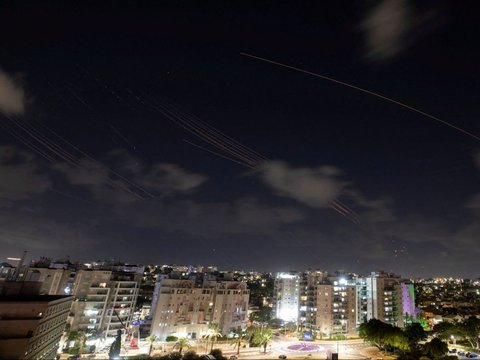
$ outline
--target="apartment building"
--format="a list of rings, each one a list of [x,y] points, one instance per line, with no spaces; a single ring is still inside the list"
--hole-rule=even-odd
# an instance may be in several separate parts
[[[106,312],[103,324],[104,332],[105,336],[115,336],[118,329],[126,329],[132,321],[138,296],[142,273],[120,272],[114,272],[111,277],[109,287],[110,291],[110,295],[107,302]]]
[[[26,269],[24,277],[24,281],[37,281],[41,283],[40,290],[40,295],[67,295],[71,294],[72,288],[76,273],[74,269],[52,268],[41,268],[31,267]]]
[[[301,273],[293,272],[280,272],[275,274],[274,291],[274,299],[273,299],[275,311],[275,317],[286,322],[293,322],[297,323],[299,318],[299,311],[301,288],[301,282],[302,278]]]
[[[227,334],[233,329],[245,327],[246,323],[249,298],[249,292],[246,283],[217,277],[212,275],[203,274],[187,277],[172,275],[168,278],[160,277],[155,289],[155,306],[152,310],[152,321],[151,334],[162,340],[171,335],[180,337],[199,338],[208,334],[208,324],[217,323],[222,334]]]
[[[141,274],[133,272],[117,272],[102,270],[84,270],[77,271],[72,292],[75,298],[73,304],[69,321],[73,330],[84,330],[88,333],[93,334],[101,334],[107,337],[116,335],[118,329],[126,329],[132,320],[132,319],[141,279]]]
[[[69,296],[45,295],[11,295],[0,297],[0,358],[5,359],[54,359],[58,350],[59,342],[65,328],[67,317],[69,313],[73,297]]]
[[[313,328],[316,323],[317,299],[316,286],[324,282],[328,278],[328,274],[326,271],[318,270],[307,270],[302,275],[300,291],[299,312],[299,325],[309,328]]]
[[[353,335],[356,333],[357,324],[356,320],[357,304],[357,288],[354,281],[349,281],[343,278],[331,282],[327,280],[323,283],[316,286],[316,311],[315,326],[318,331],[327,336],[334,334]]]
[[[415,301],[413,285],[399,276],[391,273],[381,272],[374,272],[365,277],[338,272],[333,276],[324,271],[316,270],[309,270],[303,273],[277,273],[275,279],[274,301],[276,317],[286,321],[293,321],[306,329],[311,329],[324,336],[335,334],[354,335],[362,323],[374,318],[396,326],[403,327],[415,316]]]
[[[366,316],[365,320],[367,321],[374,318],[393,325],[401,327],[405,326],[410,320],[415,317],[415,301],[413,285],[399,276],[391,273],[381,272],[373,272],[369,276],[362,279],[357,290],[367,299],[362,310]]]

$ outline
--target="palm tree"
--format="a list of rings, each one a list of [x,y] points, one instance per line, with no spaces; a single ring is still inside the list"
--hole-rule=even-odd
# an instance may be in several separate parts
[[[188,339],[184,337],[178,339],[173,348],[179,350],[179,354],[181,355],[184,348],[190,349],[189,348],[191,347],[190,343]]]
[[[208,326],[209,330],[208,339],[212,341],[211,350],[213,350],[213,347],[216,340],[220,337],[222,337],[222,333],[220,332],[218,324],[214,323],[210,323]]]
[[[243,331],[240,327],[235,330],[234,331],[234,337],[231,341],[232,345],[233,345],[234,349],[237,348],[237,357],[240,353],[240,348],[242,345],[247,343],[247,338],[246,340],[247,335],[245,331]]]
[[[260,345],[264,347],[264,353],[266,353],[266,348],[272,337],[272,333],[270,329],[265,329],[261,334],[260,341]]]
[[[155,335],[151,335],[146,338],[146,339],[149,344],[149,349],[148,356],[151,356],[151,353],[153,349],[153,345],[156,339],[156,337]]]

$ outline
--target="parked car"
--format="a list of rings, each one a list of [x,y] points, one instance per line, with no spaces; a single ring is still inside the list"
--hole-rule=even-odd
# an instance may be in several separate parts
[[[229,358],[229,360],[238,360],[238,357],[235,355],[231,355]]]
[[[279,355],[279,359],[287,359],[287,356],[282,354],[283,355]]]

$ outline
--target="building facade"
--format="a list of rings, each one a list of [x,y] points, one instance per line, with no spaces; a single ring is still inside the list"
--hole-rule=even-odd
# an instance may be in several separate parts
[[[409,323],[415,316],[415,298],[413,285],[395,274],[383,272],[374,272],[365,277],[338,272],[333,276],[324,271],[316,270],[310,270],[300,274],[292,272],[276,274],[274,296],[275,316],[287,322],[292,321],[306,330],[315,330],[317,335],[326,336],[340,334],[348,336],[355,335],[360,325],[374,318],[396,326],[402,327]]]
[[[75,298],[69,320],[72,330],[83,330],[90,334],[98,336],[109,337],[115,336],[118,329],[126,330],[132,320],[138,293],[139,286],[141,279],[141,274],[128,272],[117,272],[102,270],[79,270],[76,275],[72,293]]]
[[[186,337],[194,339],[203,337],[208,334],[208,324],[213,323],[217,324],[221,333],[227,335],[232,329],[245,328],[246,323],[249,298],[249,290],[244,282],[221,279],[208,275],[198,275],[193,278],[168,278],[162,277],[156,287],[154,296],[155,306],[152,310],[152,319],[151,334],[163,341],[168,336]]]
[[[59,342],[65,328],[67,317],[69,313],[73,297],[69,296],[37,295],[15,295],[0,297],[0,358],[5,359],[54,359],[59,346]]]
[[[329,283],[320,284],[316,286],[316,310],[315,327],[319,332],[327,337],[334,334],[348,335],[352,335],[356,334],[357,326],[356,316],[357,308],[357,289],[354,283],[353,284],[344,279],[340,279]]]
[[[298,323],[299,318],[301,286],[301,282],[302,278],[300,273],[292,272],[280,272],[275,274],[274,291],[274,300],[273,298],[274,305],[275,317],[286,322],[293,322]]]
[[[70,295],[72,291],[72,288],[76,273],[75,270],[69,269],[41,268],[27,268],[24,280],[27,281],[36,281],[41,282],[40,293],[42,295]]]
[[[359,280],[358,291],[365,299],[361,310],[364,315],[363,321],[367,321],[374,318],[395,326],[403,327],[409,323],[415,316],[415,297],[412,284],[399,276],[391,273],[381,272],[373,272],[367,277]]]

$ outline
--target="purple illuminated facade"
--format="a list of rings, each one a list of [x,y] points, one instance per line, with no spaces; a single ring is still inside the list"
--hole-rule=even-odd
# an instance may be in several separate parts
[[[402,313],[405,317],[409,316],[407,317],[415,318],[416,314],[415,313],[415,300],[414,289],[413,284],[411,284],[401,283],[402,308]]]

